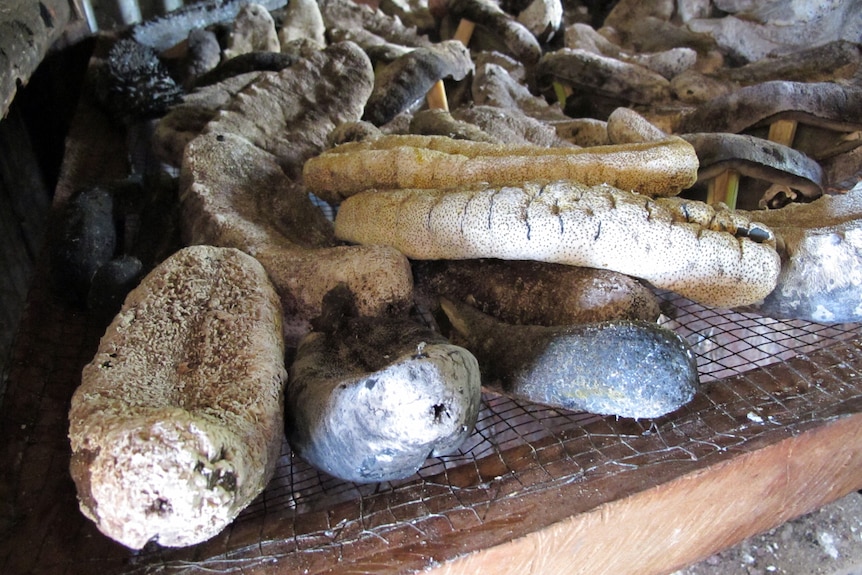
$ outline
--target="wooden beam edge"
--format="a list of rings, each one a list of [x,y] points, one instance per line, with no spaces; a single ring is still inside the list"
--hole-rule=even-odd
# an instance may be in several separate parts
[[[862,487],[862,412],[838,417],[824,424],[760,449],[690,473],[657,486],[605,504],[509,542],[459,557],[425,572],[434,575],[459,575],[488,572],[496,575],[561,574],[663,575],[701,560],[717,552],[818,508]]]

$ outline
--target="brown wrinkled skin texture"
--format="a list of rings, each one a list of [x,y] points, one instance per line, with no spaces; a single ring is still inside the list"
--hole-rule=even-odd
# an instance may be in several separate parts
[[[585,323],[621,319],[655,321],[661,313],[657,297],[652,291],[634,278],[611,271],[541,262],[482,259],[450,261],[413,262],[414,275],[417,279],[417,291],[423,290],[429,292],[429,297],[443,295],[451,299],[467,302],[485,313],[511,324],[542,325],[546,326]]]
[[[365,106],[364,119],[378,126],[385,124],[425,95],[439,79],[450,78],[461,80],[474,68],[468,49],[458,40],[449,40],[429,47],[421,47],[409,52],[384,68],[376,75],[374,88]]]
[[[679,129],[679,133],[712,132],[725,132],[738,133],[762,122],[784,118],[843,131],[859,130],[862,126],[862,88],[829,82],[811,82],[770,81],[744,87],[731,93],[717,97],[703,104],[692,114],[686,117]]]
[[[308,49],[303,58],[281,72],[265,74],[234,96],[228,104],[185,149],[180,180],[184,240],[188,243],[235,247],[255,256],[265,267],[281,298],[285,314],[285,335],[291,348],[309,328],[309,320],[319,314],[323,295],[340,283],[346,283],[354,293],[362,313],[374,315],[403,310],[412,300],[412,279],[406,258],[394,249],[381,246],[342,246],[333,237],[332,226],[312,202],[298,180],[304,160],[319,153],[327,144],[328,137],[337,125],[358,121],[373,84],[373,72],[367,56],[353,43],[336,43],[323,50]]]
[[[298,177],[306,160],[324,149],[329,134],[338,124],[359,119],[372,88],[374,75],[368,57],[353,43],[336,43],[321,51],[310,47],[299,54],[296,63],[276,74],[266,74],[235,96],[204,129],[206,133],[230,133],[242,136],[257,146],[275,155],[288,177]]]
[[[729,169],[734,169],[746,176],[756,177],[775,184],[787,185],[800,192],[808,198],[815,198],[822,195],[823,170],[817,162],[806,155],[790,147],[743,134],[713,133],[695,133],[683,136],[696,148],[700,161],[699,180],[707,181]]]

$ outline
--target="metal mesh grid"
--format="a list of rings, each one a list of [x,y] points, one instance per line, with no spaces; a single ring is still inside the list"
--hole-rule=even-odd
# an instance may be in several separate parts
[[[659,292],[664,313],[658,323],[673,330],[686,339],[696,353],[701,383],[743,373],[756,367],[772,364],[854,336],[858,330],[858,324],[818,324],[800,320],[782,320],[764,317],[757,314],[707,308],[671,292]]]
[[[320,473],[299,459],[291,456],[289,447],[285,445],[276,475],[265,494],[239,517],[239,521],[256,521],[273,510],[290,509],[296,512],[307,512],[389,491],[443,474],[450,469],[476,467],[479,460],[487,467],[488,461],[497,458],[501,463],[501,473],[507,472],[504,455],[507,451],[525,446],[531,448],[546,441],[586,434],[600,446],[604,436],[594,430],[602,425],[603,417],[587,413],[555,409],[486,392],[483,396],[483,406],[474,432],[456,453],[428,460],[416,476],[399,482],[359,485],[341,481]],[[824,325],[798,320],[778,320],[754,314],[707,308],[671,292],[658,292],[664,313],[660,321],[662,325],[679,333],[692,345],[696,355],[702,384],[743,374],[757,367],[773,364],[860,336],[859,324]],[[656,423],[650,420],[630,421],[635,435],[661,433]],[[748,412],[752,422],[770,421],[768,416],[758,415],[763,409],[753,401]],[[639,455],[634,448],[623,448],[618,461],[620,466],[633,465],[625,460]],[[744,391],[732,391],[737,402],[748,402]],[[618,432],[610,434],[614,441],[619,440]],[[692,414],[692,407],[685,407],[685,411]],[[761,395],[771,396],[761,388]],[[711,409],[722,409],[714,404]]]
[[[478,432],[473,447],[452,461],[429,464],[415,477],[402,482],[360,486],[338,482],[319,475],[299,461],[283,461],[281,469],[291,468],[292,500],[297,504],[287,511],[275,508],[273,487],[231,527],[222,553],[187,559],[153,553],[140,557],[144,564],[128,573],[148,573],[163,569],[172,572],[262,572],[273,561],[297,557],[297,552],[325,555],[349,562],[360,550],[398,548],[411,538],[430,543],[464,529],[482,530],[512,519],[492,510],[501,501],[517,502],[558,490],[574,490],[591,504],[589,491],[578,491],[579,481],[626,483],[626,476],[644,472],[658,479],[681,466],[740,450],[747,442],[759,440],[791,421],[811,422],[826,403],[860,398],[860,349],[852,346],[817,351],[822,368],[816,368],[813,386],[797,393],[781,388],[782,373],[718,382],[674,417],[656,421],[615,420],[611,418],[583,418],[583,414],[560,412],[489,396],[481,420],[488,426]],[[499,421],[513,439],[505,444],[498,443],[499,436],[487,433],[489,421]],[[331,572],[403,572],[394,564],[371,566],[367,563],[357,569]],[[291,538],[283,538],[284,530],[274,527],[278,519],[289,522]],[[736,430],[728,434],[729,421]],[[541,510],[553,517],[553,509]],[[796,373],[808,381],[812,376]],[[788,364],[790,372],[799,369]]]
[[[323,573],[344,562],[366,561],[352,573],[407,573],[427,567],[427,560],[456,537],[488,538],[477,546],[498,542],[535,510],[533,500],[572,489],[578,496],[540,511],[541,520],[551,522],[603,501],[633,477],[646,473],[652,482],[675,476],[680,468],[744,449],[746,443],[814,421],[825,408],[862,398],[862,355],[859,325],[827,326],[768,320],[752,314],[706,310],[670,294],[663,294],[665,316],[677,322],[698,314],[708,328],[689,329],[687,335],[708,333],[722,345],[697,349],[704,380],[713,377],[689,405],[662,419],[637,421],[558,410],[487,393],[475,432],[456,454],[431,460],[414,476],[402,481],[360,486],[325,476],[291,454],[285,443],[275,477],[263,494],[220,535],[204,544],[174,551],[151,546],[135,554],[107,540],[79,512],[68,473],[68,444],[65,436],[68,399],[80,379],[80,366],[91,358],[100,333],[84,317],[49,302],[44,287],[35,291],[20,339],[10,385],[13,394],[5,429],[10,446],[20,448],[25,498],[35,514],[52,516],[53,521],[25,520],[21,533],[29,541],[43,541],[35,552],[37,571],[17,570],[7,557],[3,572],[74,573],[263,573],[276,561],[289,563],[296,572]],[[726,361],[730,355],[707,355],[715,349],[732,348],[742,342],[762,355],[740,364]],[[717,358],[739,375],[715,380]],[[750,371],[756,361],[773,363],[772,369]],[[785,355],[802,351],[810,355],[783,361]],[[762,341],[746,335],[754,324]],[[392,550],[404,547],[412,551],[390,557]],[[806,384],[788,388],[787,381],[800,381]],[[675,327],[685,332],[691,323]]]

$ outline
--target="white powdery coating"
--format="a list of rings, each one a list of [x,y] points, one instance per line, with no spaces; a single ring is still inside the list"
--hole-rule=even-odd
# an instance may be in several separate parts
[[[71,472],[77,486],[81,510],[104,534],[136,550],[152,539],[165,546],[190,545],[213,537],[262,491],[275,469],[283,432],[283,388],[285,380],[280,302],[262,267],[254,258],[234,249],[195,246],[179,251],[152,271],[130,295],[103,337],[93,361],[83,368],[82,383],[73,396],[70,412]]]
[[[516,260],[525,259],[612,270],[649,281],[655,286],[673,291],[704,304],[716,307],[734,307],[760,301],[774,289],[781,261],[773,245],[738,237],[724,230],[723,216],[701,203],[668,198],[655,199],[603,185],[590,187],[571,182],[557,182],[545,185],[529,183],[524,186],[451,191],[439,190],[367,191],[343,201],[336,219],[336,236],[354,243],[391,245],[413,259],[460,259],[485,257]],[[746,220],[734,216],[734,224],[744,224]],[[688,205],[697,216],[687,217]],[[704,212],[711,212],[715,217],[705,217]]]

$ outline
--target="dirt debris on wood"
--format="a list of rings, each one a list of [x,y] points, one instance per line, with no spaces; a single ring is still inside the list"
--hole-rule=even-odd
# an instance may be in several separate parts
[[[747,539],[736,546],[720,552],[690,567],[676,571],[672,575],[862,575],[862,492],[852,492],[844,497],[811,513],[783,524],[767,532]]]

